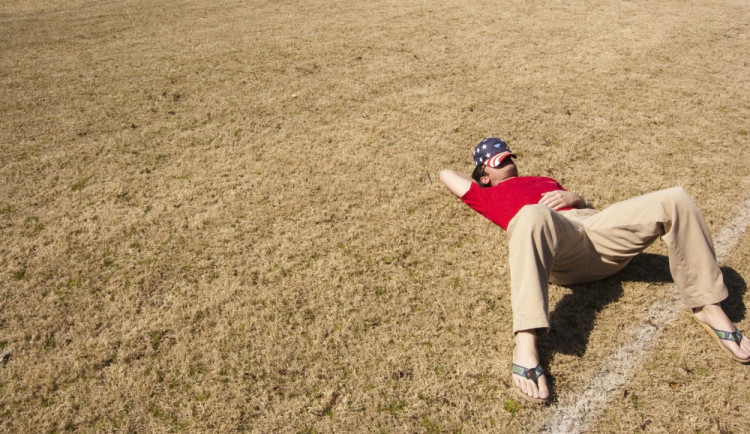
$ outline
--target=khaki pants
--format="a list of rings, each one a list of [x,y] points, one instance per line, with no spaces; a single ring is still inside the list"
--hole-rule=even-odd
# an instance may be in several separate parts
[[[668,246],[670,270],[676,285],[687,307],[691,308],[719,302],[728,295],[715,255],[707,225],[694,202],[682,188],[678,187],[652,193],[614,204],[602,211],[588,209],[557,212],[543,205],[529,205],[522,208],[509,224],[509,259],[511,275],[511,298],[514,320],[513,331],[542,328],[549,329],[548,312],[548,282],[564,285],[594,281],[610,276],[625,267],[633,257],[640,253],[660,236]]]

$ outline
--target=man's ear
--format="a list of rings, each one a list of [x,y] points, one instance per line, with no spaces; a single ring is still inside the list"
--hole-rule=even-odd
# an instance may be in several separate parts
[[[488,175],[483,175],[485,176],[480,177],[479,182],[480,185],[484,187],[488,187],[492,184],[490,184],[490,179]]]

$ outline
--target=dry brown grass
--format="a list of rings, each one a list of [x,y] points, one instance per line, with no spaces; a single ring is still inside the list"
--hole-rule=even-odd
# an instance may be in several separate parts
[[[518,431],[538,425],[539,410],[519,407],[508,388],[511,350],[505,234],[458,202],[436,182],[440,168],[470,169],[469,150],[483,136],[499,135],[511,142],[525,174],[552,175],[599,206],[662,187],[682,185],[693,194],[715,232],[730,218],[750,188],[750,87],[748,3],[740,0],[542,2],[473,0],[356,2],[352,1],[28,1],[10,0],[0,5],[0,350],[14,350],[0,369],[0,430],[60,431],[64,430],[321,432],[346,431]],[[687,315],[674,324],[623,392],[591,427],[592,431],[744,431],[750,404],[748,369],[729,364]],[[555,329],[542,346],[558,397],[574,396],[621,339],[624,330],[643,322],[643,312],[669,284],[660,245],[619,277],[575,289],[552,287]],[[746,235],[726,265],[738,322],[750,329],[744,308],[750,241]]]

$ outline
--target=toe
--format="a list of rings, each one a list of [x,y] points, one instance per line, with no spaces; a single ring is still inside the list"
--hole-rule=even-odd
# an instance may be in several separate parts
[[[743,335],[739,343],[732,341],[721,341],[737,358],[742,359],[750,359],[750,341],[747,337]]]
[[[524,385],[523,390],[525,394],[536,399],[537,395],[535,391],[535,386],[533,382],[529,380],[524,380]]]
[[[727,341],[721,340],[722,344],[736,357],[740,359],[746,359],[750,358],[750,348],[748,348],[748,344],[746,343],[746,339],[743,339],[739,346],[734,341]]]
[[[528,381],[528,390],[527,394],[532,397],[534,398],[538,398],[540,397],[539,390],[537,386],[533,381],[529,380]]]
[[[514,382],[520,391],[526,395],[532,398],[538,398],[539,396],[538,389],[535,393],[534,387],[534,383],[530,380],[518,377],[514,378]]]
[[[538,381],[538,386],[539,398],[545,399],[549,397],[549,391],[548,387],[546,383],[546,375],[541,377],[540,377]]]
[[[743,336],[737,356],[743,359],[749,359],[750,357],[750,339],[747,338],[747,336]]]

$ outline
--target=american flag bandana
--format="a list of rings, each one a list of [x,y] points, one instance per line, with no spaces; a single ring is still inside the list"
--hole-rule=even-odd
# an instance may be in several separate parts
[[[507,144],[499,138],[486,138],[479,143],[475,148],[473,155],[473,158],[476,166],[484,164],[490,167],[497,167],[508,156],[516,157],[516,155],[512,153]]]

